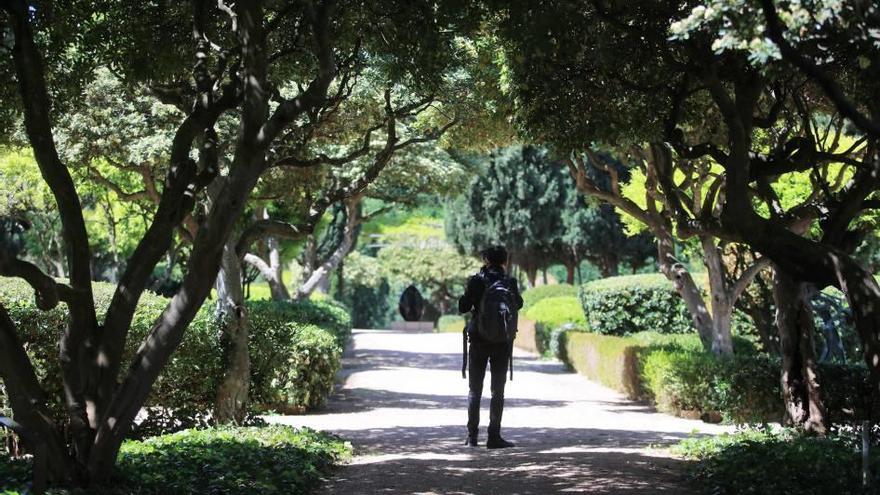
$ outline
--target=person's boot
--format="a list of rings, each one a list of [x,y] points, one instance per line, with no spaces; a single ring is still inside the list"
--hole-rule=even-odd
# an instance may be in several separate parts
[[[494,449],[515,447],[515,444],[504,439],[498,434],[489,436],[486,445],[487,449]]]
[[[478,437],[475,435],[468,435],[465,441],[464,445],[472,447],[476,447],[478,444]]]

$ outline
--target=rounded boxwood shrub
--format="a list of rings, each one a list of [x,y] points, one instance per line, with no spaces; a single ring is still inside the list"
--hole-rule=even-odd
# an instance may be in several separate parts
[[[691,318],[686,306],[675,290],[671,282],[661,274],[647,274],[612,277],[588,283],[582,287],[580,299],[587,322],[587,327],[593,332],[610,335],[627,335],[643,331],[655,331],[663,333],[687,333],[692,332]]]

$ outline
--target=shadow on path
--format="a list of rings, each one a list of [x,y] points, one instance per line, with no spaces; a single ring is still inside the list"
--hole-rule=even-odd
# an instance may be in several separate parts
[[[517,448],[492,451],[485,449],[488,396],[488,378],[484,390],[480,448],[464,447],[467,385],[461,377],[461,337],[457,334],[422,334],[358,331],[345,355],[341,383],[324,410],[301,416],[274,417],[270,421],[329,430],[352,442],[357,456],[321,487],[321,494],[547,494],[555,493],[694,494],[685,474],[688,462],[671,456],[663,448],[690,435],[693,430],[705,433],[719,432],[718,427],[664,415],[567,371],[561,363],[530,356],[515,357],[514,381],[508,384],[502,432],[507,439],[517,443]]]
[[[355,388],[342,388],[335,393],[332,401],[323,409],[315,412],[315,414],[365,412],[381,408],[396,408],[422,410],[433,410],[442,409],[465,410],[467,403],[466,389],[465,394],[457,395],[448,395],[407,393],[377,389]],[[557,407],[567,405],[569,401],[519,398],[508,398],[505,402],[506,408],[519,407]],[[484,397],[484,402],[488,403],[488,397]]]
[[[358,446],[368,446],[370,452],[365,452],[324,486],[321,493],[408,494],[413,493],[474,494],[540,494],[568,492],[641,494],[662,493],[693,494],[684,475],[686,461],[645,453],[644,446],[652,444],[668,444],[682,437],[624,430],[527,428],[506,428],[505,435],[519,444],[516,448],[496,451],[486,450],[483,446],[472,448],[461,445],[461,427],[449,427],[360,430],[339,431]]]

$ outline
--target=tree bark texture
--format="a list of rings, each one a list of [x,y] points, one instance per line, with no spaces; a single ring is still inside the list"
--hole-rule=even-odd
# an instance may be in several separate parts
[[[820,386],[813,343],[813,338],[815,331],[812,312],[809,302],[806,284],[797,281],[780,270],[776,270],[774,277],[774,294],[777,310],[776,319],[779,333],[782,364],[781,380],[785,410],[785,422],[790,425],[800,427],[808,431],[824,435],[827,430],[825,410],[821,399]]]
[[[224,248],[216,284],[218,317],[221,322],[221,332],[219,336],[223,353],[224,371],[216,396],[214,418],[219,424],[227,423],[242,424],[247,414],[247,406],[250,381],[250,363],[248,343],[249,329],[248,313],[244,301],[241,266],[233,241],[229,241]]]
[[[346,222],[343,231],[343,238],[341,243],[326,261],[312,271],[302,285],[296,290],[295,300],[301,300],[309,297],[324,281],[329,279],[330,274],[342,261],[352,248],[354,244],[354,234],[359,222],[359,204],[361,199],[357,197],[346,201]]]

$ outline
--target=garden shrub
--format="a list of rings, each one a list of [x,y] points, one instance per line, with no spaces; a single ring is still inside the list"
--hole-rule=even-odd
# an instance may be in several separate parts
[[[633,339],[608,336],[585,332],[569,331],[564,334],[563,343],[564,355],[560,356],[567,365],[588,378],[605,386],[616,390],[634,398],[639,396],[640,388],[638,373],[637,352],[639,348],[639,343]]]
[[[263,404],[267,398],[283,399],[281,406],[297,409],[319,406],[331,389],[343,348],[351,334],[351,320],[345,308],[332,300],[316,301],[307,300],[299,302],[251,301],[247,303],[251,326],[252,400]],[[147,424],[133,434],[141,435],[206,424],[206,414],[213,406],[216,391],[223,372],[222,356],[213,304],[207,300],[188,328],[180,345],[157,380],[145,405],[150,413]],[[0,278],[0,298],[15,323],[33,361],[37,374],[50,398],[50,406],[61,417],[61,382],[57,351],[58,340],[66,320],[66,310],[62,304],[50,311],[42,311],[36,308],[32,289],[21,279]],[[140,299],[127,340],[124,359],[130,359],[155,320],[167,304],[167,299],[146,291]],[[99,317],[105,313],[115,288],[112,284],[94,282],[93,287]],[[6,402],[0,389],[0,408]]]
[[[308,429],[297,429],[283,426],[259,427],[230,427],[183,431],[139,441],[127,440],[120,451],[117,473],[109,486],[90,489],[88,493],[111,495],[255,493],[266,494],[296,494],[307,493],[337,464],[351,456],[350,445],[333,436]],[[0,458],[0,490],[19,490],[30,477],[30,468],[26,459],[11,460]]]
[[[861,486],[861,452],[846,435],[831,435],[826,438],[811,436],[792,430],[749,429],[732,434],[686,439],[672,449],[677,453],[700,461],[695,473],[705,492],[720,495],[749,493],[770,495],[795,493],[809,495],[877,493]],[[876,467],[880,457],[873,449],[870,463]],[[871,483],[876,487],[878,480],[875,476]]]
[[[437,326],[437,332],[462,332],[466,321],[464,317],[460,315],[443,315],[438,319]]]
[[[543,299],[567,296],[577,298],[579,291],[577,287],[569,284],[553,284],[551,285],[544,285],[531,288],[522,293],[524,304],[523,310],[527,310],[534,305]]]
[[[251,358],[252,372],[250,398],[255,408],[266,409],[280,408],[286,411],[300,412],[322,406],[333,388],[335,377],[341,366],[342,351],[333,335],[322,328],[314,325],[291,321],[281,324],[252,326]]]
[[[559,296],[542,299],[525,311],[524,316],[529,320],[535,322],[536,342],[538,350],[541,354],[552,355],[551,342],[554,332],[564,325],[584,325],[585,319],[581,306],[577,298],[573,296]]]
[[[677,414],[687,411],[710,416],[720,415],[726,422],[756,422],[779,419],[781,414],[781,394],[779,388],[779,366],[777,361],[758,353],[750,341],[737,337],[733,340],[737,355],[730,358],[720,359],[704,351],[697,335],[674,335],[646,332],[620,337],[573,331],[567,331],[563,339],[565,353],[558,355],[570,366],[590,379],[626,394],[632,398],[651,401],[659,410]]]
[[[688,333],[693,331],[689,311],[672,284],[663,274],[646,274],[611,277],[584,284],[581,291],[580,299],[589,330],[600,334],[617,335],[627,335],[642,331],[655,331],[663,333]]]

